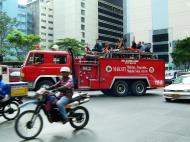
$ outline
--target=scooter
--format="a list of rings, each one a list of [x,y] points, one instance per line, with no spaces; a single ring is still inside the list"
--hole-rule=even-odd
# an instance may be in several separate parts
[[[2,116],[6,119],[8,120],[12,120],[14,119],[19,115],[20,111],[19,104],[22,104],[22,98],[12,97],[8,97],[4,100],[5,99],[1,100],[0,105],[0,116]]]
[[[22,107],[26,106],[30,104],[36,104],[36,106],[35,110],[29,110],[25,111],[22,113],[20,115],[16,120],[15,125],[15,130],[18,135],[22,138],[26,140],[33,139],[39,135],[42,130],[43,126],[43,120],[41,115],[40,113],[42,109],[50,122],[62,122],[62,118],[60,113],[56,105],[53,106],[50,112],[50,116],[49,114],[46,110],[46,105],[47,99],[49,94],[52,94],[52,91],[49,91],[44,88],[40,88],[43,90],[41,91],[37,90],[39,91],[36,92],[37,100],[29,101],[20,106]],[[74,128],[78,130],[83,128],[88,124],[89,118],[89,113],[87,109],[84,107],[80,105],[89,101],[89,96],[85,93],[79,93],[79,96],[75,97],[71,99],[66,107],[65,106],[68,116],[70,125]],[[41,92],[43,93],[38,93]]]

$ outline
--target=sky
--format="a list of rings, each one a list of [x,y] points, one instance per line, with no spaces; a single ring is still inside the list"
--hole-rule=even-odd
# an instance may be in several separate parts
[[[20,4],[24,4],[24,6],[27,2],[27,0],[18,0],[19,5]]]

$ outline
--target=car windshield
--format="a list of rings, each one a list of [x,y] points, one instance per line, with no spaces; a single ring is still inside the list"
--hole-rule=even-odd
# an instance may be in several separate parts
[[[190,84],[190,76],[179,76],[179,77],[175,79],[174,84],[181,84],[179,83],[186,84]]]

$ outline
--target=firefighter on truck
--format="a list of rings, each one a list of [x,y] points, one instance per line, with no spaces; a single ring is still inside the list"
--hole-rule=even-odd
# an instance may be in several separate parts
[[[59,71],[61,67],[65,66],[71,69],[74,82],[75,89],[82,90],[101,90],[105,94],[119,96],[124,96],[130,93],[137,95],[142,95],[146,93],[147,88],[156,88],[165,86],[165,64],[164,60],[159,59],[155,59],[152,53],[125,52],[112,52],[110,56],[99,58],[95,57],[89,61],[87,55],[80,58],[74,58],[71,50],[67,51],[44,51],[34,50],[29,52],[24,64],[21,69],[21,77],[22,81],[28,82],[30,88],[34,89],[38,89],[42,87],[48,87],[54,84],[59,80]]]

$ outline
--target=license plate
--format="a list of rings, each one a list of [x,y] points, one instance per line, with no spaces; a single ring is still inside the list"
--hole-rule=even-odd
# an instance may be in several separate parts
[[[28,88],[26,87],[12,87],[11,90],[11,96],[26,96],[28,92]]]

